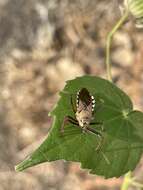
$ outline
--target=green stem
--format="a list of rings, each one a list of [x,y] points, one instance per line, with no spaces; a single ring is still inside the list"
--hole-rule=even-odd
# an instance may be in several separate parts
[[[122,190],[128,190],[128,189],[130,185],[134,186],[138,188],[143,188],[143,184],[140,183],[134,180],[134,179],[136,179],[131,176],[131,172],[129,172],[125,175],[124,179],[121,189]]]
[[[110,51],[112,38],[115,33],[122,25],[127,18],[129,14],[129,12],[130,11],[126,10],[122,17],[120,19],[113,28],[108,34],[106,42],[106,62],[107,76],[108,80],[112,81],[111,69],[110,56]]]
[[[135,181],[132,181],[131,184],[136,187],[141,188],[143,188],[143,184],[140,183]]]
[[[131,172],[129,172],[125,175],[124,180],[122,184],[121,189],[122,190],[127,190],[130,184],[131,184],[132,178],[131,176]]]

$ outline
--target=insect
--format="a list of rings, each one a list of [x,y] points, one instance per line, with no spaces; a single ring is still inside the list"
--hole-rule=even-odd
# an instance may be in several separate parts
[[[94,96],[90,95],[89,91],[85,88],[83,88],[77,93],[76,102],[76,107],[75,107],[71,96],[71,103],[73,111],[75,115],[75,118],[74,118],[70,116],[69,115],[64,118],[61,128],[61,133],[65,132],[64,131],[64,128],[66,124],[71,123],[81,129],[82,129],[83,132],[90,132],[95,134],[99,137],[102,137],[102,134],[95,129],[89,126],[92,125],[102,125],[102,123],[100,122],[92,122],[95,111],[94,112],[95,102],[96,104]]]

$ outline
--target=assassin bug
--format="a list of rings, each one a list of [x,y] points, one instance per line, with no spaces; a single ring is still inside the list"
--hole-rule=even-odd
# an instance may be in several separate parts
[[[95,100],[94,96],[90,95],[89,91],[85,88],[83,88],[77,93],[76,102],[76,109],[73,102],[72,97],[71,98],[71,103],[73,111],[75,115],[75,118],[74,118],[70,116],[66,116],[63,121],[61,129],[62,134],[64,132],[64,128],[67,123],[73,123],[71,124],[75,125],[81,129],[82,129],[83,132],[91,132],[95,134],[99,137],[102,137],[101,133],[97,131],[97,130],[90,127],[90,125],[94,125],[98,124],[102,125],[102,123],[100,122],[92,122],[94,114]]]

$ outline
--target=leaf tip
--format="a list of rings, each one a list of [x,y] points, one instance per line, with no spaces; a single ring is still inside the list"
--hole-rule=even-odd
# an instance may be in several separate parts
[[[32,159],[30,157],[25,160],[21,162],[13,168],[15,168],[15,171],[19,172],[25,170],[25,169],[30,167],[34,164],[32,164]]]
[[[21,170],[20,170],[19,165],[15,165],[17,166],[14,166],[15,171],[20,172],[18,171],[23,171]]]

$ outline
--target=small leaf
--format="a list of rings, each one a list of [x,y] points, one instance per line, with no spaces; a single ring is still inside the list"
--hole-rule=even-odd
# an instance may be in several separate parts
[[[109,81],[97,77],[87,76],[83,76],[67,82],[67,84],[64,89],[60,94],[60,99],[57,105],[51,113],[54,118],[53,125],[46,140],[43,143],[32,155],[17,166],[15,170],[20,171],[43,162],[49,161],[53,161],[61,159],[71,161],[80,162],[82,168],[89,169],[89,173],[105,176],[105,178],[118,177],[135,168],[141,157],[143,148],[143,113],[138,111],[133,111],[132,103],[129,97],[122,91]],[[91,94],[95,97],[97,105],[100,105],[100,109],[97,109],[94,120],[103,122],[105,131],[102,133],[100,127],[97,129],[103,134],[104,140],[101,146],[101,150],[97,151],[96,149],[100,141],[99,137],[91,133],[83,133],[82,130],[71,124],[67,124],[65,127],[65,131],[62,136],[60,130],[65,115],[69,115],[75,118],[70,102],[71,94],[75,98],[77,91],[84,87],[88,89]],[[98,128],[94,124],[93,128]]]
[[[143,27],[143,0],[124,0],[125,9],[128,9],[132,16],[135,18],[136,22],[136,26],[140,28]]]

